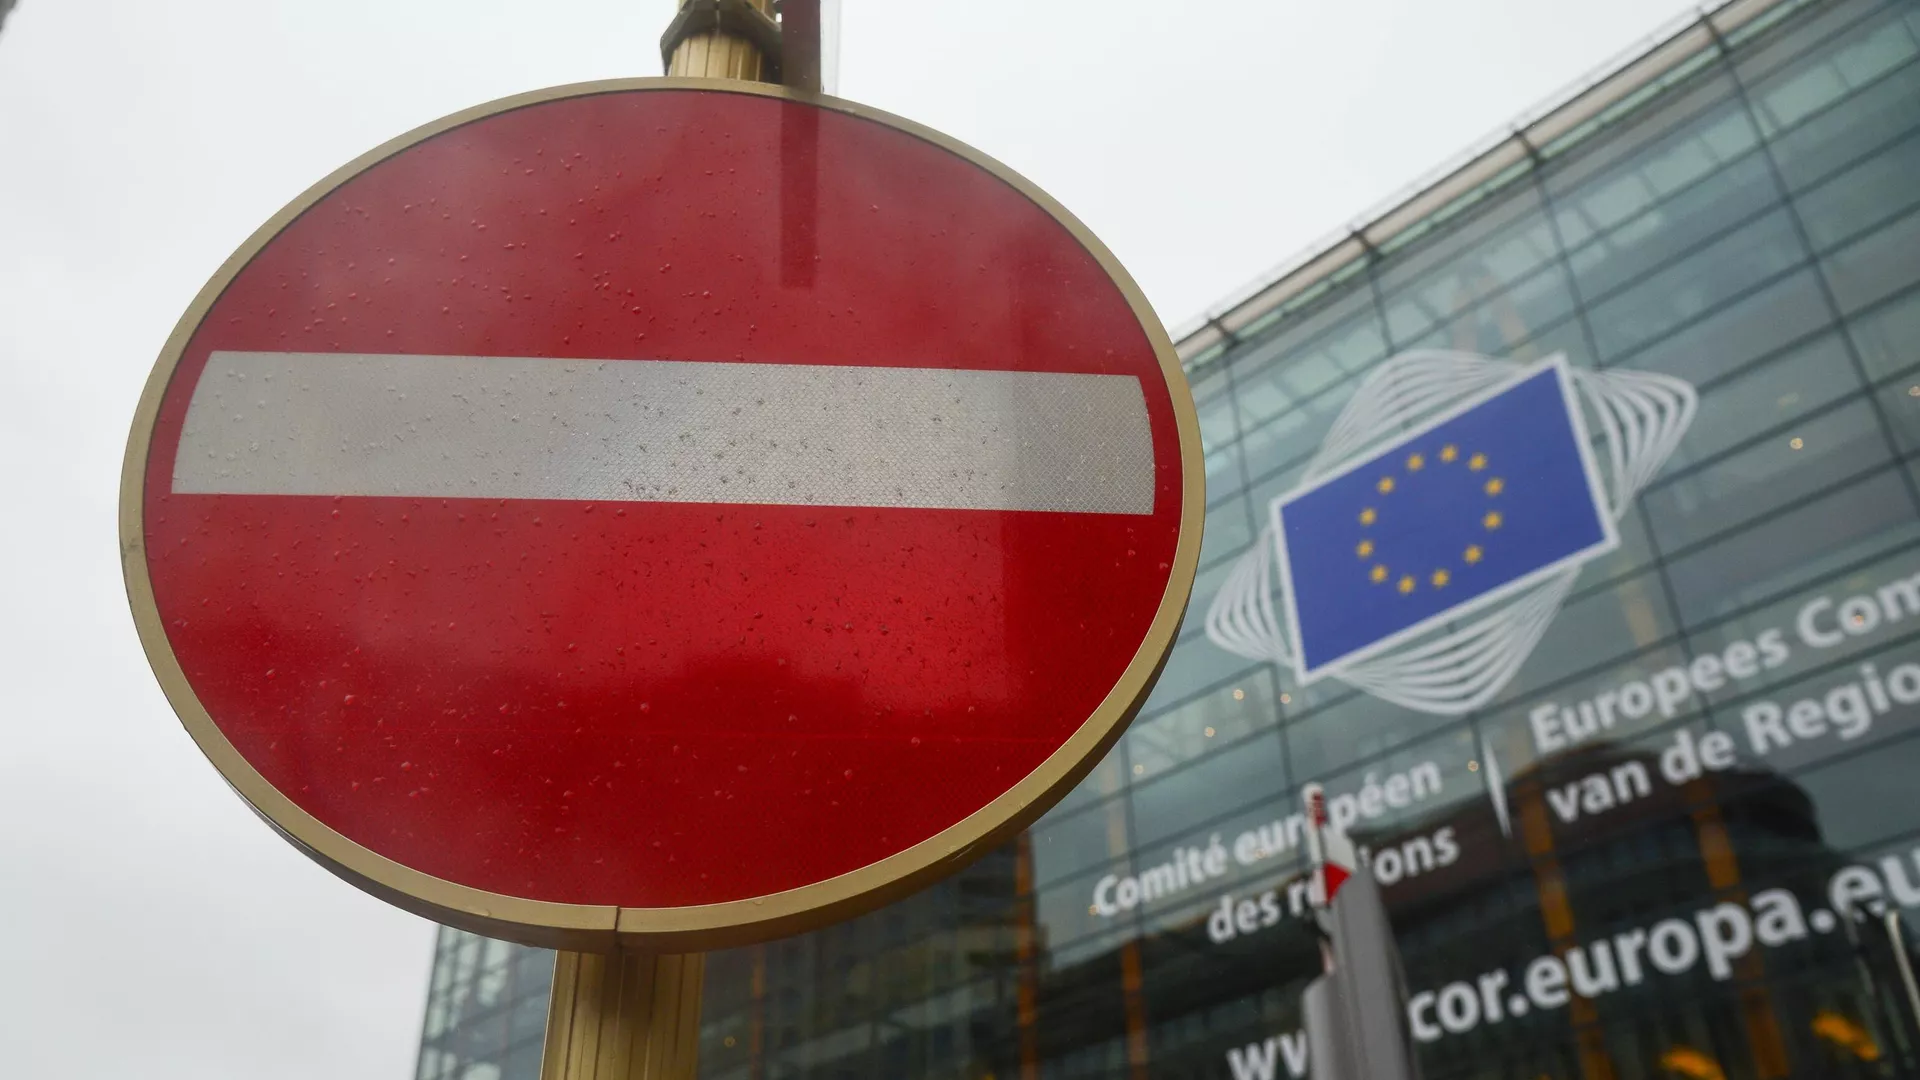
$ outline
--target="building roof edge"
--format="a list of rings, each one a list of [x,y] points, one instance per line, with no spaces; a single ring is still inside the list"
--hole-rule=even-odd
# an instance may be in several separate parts
[[[1172,335],[1183,363],[1190,365],[1217,344],[1234,342],[1238,330],[1302,293],[1317,281],[1375,250],[1431,214],[1515,165],[1536,160],[1539,150],[1638,90],[1683,65],[1735,31],[1776,8],[1795,8],[1812,0],[1719,0],[1674,18],[1608,60],[1365,211],[1351,224],[1343,226],[1236,290],[1226,300],[1173,328]]]

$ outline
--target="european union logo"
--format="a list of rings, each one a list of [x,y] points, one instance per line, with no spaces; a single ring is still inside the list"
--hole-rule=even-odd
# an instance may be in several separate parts
[[[1558,357],[1531,367],[1465,403],[1445,411],[1387,446],[1275,502],[1272,511],[1296,662],[1302,681],[1311,681],[1335,665],[1359,660],[1499,599],[1619,544],[1567,367]]]

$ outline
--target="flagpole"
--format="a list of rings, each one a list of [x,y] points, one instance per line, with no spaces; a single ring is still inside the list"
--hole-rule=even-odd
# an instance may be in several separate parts
[[[1316,1080],[1416,1080],[1419,1076],[1405,1022],[1406,994],[1397,948],[1377,883],[1341,827],[1329,822],[1324,788],[1316,783],[1303,787],[1312,878],[1308,889],[1325,970],[1303,990],[1302,1011],[1309,1058]]]

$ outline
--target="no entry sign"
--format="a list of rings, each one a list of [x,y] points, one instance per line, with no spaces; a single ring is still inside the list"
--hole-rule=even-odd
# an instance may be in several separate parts
[[[232,786],[282,831],[339,874],[411,910],[485,932],[562,947],[604,947],[616,936],[699,949],[796,930],[923,884],[1028,821],[1089,769],[1140,704],[1175,634],[1196,563],[1203,498],[1193,409],[1166,334],[1115,260],[1071,217],[1006,169],[938,135],[866,109],[742,85],[637,79],[562,88],[493,103],[407,134],[324,180],[256,233],[204,289],[163,350],[134,424],[123,485],[123,550],[131,600],[151,662],[189,730]]]

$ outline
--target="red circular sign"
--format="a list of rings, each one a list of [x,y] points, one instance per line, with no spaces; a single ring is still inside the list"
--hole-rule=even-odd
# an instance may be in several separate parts
[[[1004,168],[933,133],[855,106],[674,79],[566,87],[490,104],[405,136],[330,177],[261,229],[205,288],[163,352],[134,425],[122,502],[128,586],[154,668],[193,735],[249,802],[330,867],[380,895],[444,921],[555,945],[619,934],[696,947],[788,931],[917,886],[1031,819],[1097,761],[1142,699],[1174,636],[1196,563],[1202,496],[1193,410],[1166,334],[1110,254],[1065,212]]]

